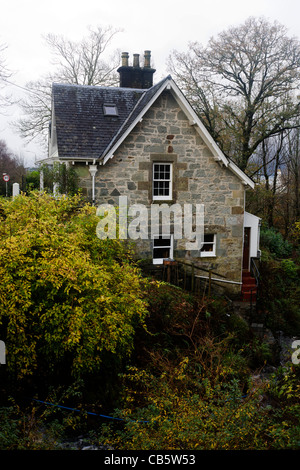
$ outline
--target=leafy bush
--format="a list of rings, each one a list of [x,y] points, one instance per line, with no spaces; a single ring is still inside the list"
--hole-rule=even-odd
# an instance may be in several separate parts
[[[280,232],[277,231],[273,228],[265,228],[261,230],[260,241],[262,248],[269,250],[271,254],[275,257],[279,258],[283,258],[291,256],[292,250],[292,245],[288,241],[284,239]]]
[[[29,191],[38,190],[40,186],[40,174],[39,170],[35,170],[27,172],[26,177],[26,191]]]

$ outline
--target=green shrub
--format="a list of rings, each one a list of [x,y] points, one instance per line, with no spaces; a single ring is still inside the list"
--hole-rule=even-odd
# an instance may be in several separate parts
[[[20,435],[19,422],[19,418],[14,412],[13,407],[0,407],[0,420],[1,424],[0,433],[0,450],[7,450],[17,448]]]
[[[0,431],[0,450],[51,450],[55,449],[57,443],[63,435],[63,427],[56,419],[52,421],[45,426],[45,422],[42,416],[37,416],[35,408],[21,410],[15,403],[14,406],[0,407],[0,420],[1,424]]]
[[[265,228],[261,230],[260,239],[261,246],[269,251],[274,257],[279,258],[283,258],[291,256],[292,250],[292,245],[288,241],[284,239],[280,232],[276,231],[273,227],[268,229]]]
[[[261,274],[260,283],[260,308],[265,318],[266,326],[274,332],[280,330],[290,335],[295,336],[300,334],[300,276],[300,268],[293,260],[289,259],[279,260],[269,259],[265,259],[261,261],[260,270]]]

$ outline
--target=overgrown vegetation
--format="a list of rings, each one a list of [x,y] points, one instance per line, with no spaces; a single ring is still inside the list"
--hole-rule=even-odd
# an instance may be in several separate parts
[[[50,386],[62,380],[67,384],[80,380],[92,373],[96,375],[107,367],[103,365],[108,361],[117,369],[117,365],[132,352],[135,328],[138,324],[142,325],[147,312],[143,294],[143,281],[138,271],[130,261],[130,250],[117,240],[99,240],[95,235],[97,220],[96,209],[88,205],[79,206],[80,200],[78,196],[56,199],[46,194],[31,193],[28,197],[20,196],[13,201],[1,201],[0,296],[0,336],[7,346],[7,368],[1,369],[2,383],[9,379],[18,383],[18,387],[30,386],[32,392],[38,387]]]
[[[117,240],[99,240],[95,235],[97,220],[94,208],[83,203],[78,196],[57,198],[32,192],[29,197],[21,196],[12,201],[1,201],[1,235],[0,338],[5,341],[7,349],[7,366],[1,366],[0,445],[2,449],[58,449],[62,440],[83,433],[95,444],[103,444],[115,449],[133,450],[146,449],[222,450],[241,449],[298,449],[300,445],[299,366],[288,362],[278,369],[277,351],[254,334],[247,321],[238,315],[226,299],[194,295],[167,283],[143,278],[134,263],[128,246]],[[274,332],[279,328],[295,336],[299,323],[299,269],[292,259],[277,259],[278,250],[282,248],[282,239],[273,253],[264,246],[262,278],[268,293],[264,296],[268,310],[268,327]],[[264,381],[257,374],[267,365],[277,366],[277,370]],[[118,418],[114,420],[93,416],[86,412]],[[70,407],[48,406],[43,402]]]
[[[139,335],[135,351],[137,355],[135,365],[129,366],[123,377],[123,407],[116,414],[124,419],[124,426],[105,425],[100,439],[116,449],[165,449],[206,450],[299,448],[300,391],[299,384],[299,368],[288,366],[264,383],[256,383],[254,372],[275,360],[274,355],[267,345],[263,346],[257,339],[245,321],[233,312],[225,301],[209,300],[200,301],[182,293],[178,289],[164,285],[153,285],[148,295],[150,315],[147,324],[151,336],[143,338]]]
[[[260,264],[260,270],[261,274],[260,283],[260,309],[267,327],[271,329],[273,333],[281,331],[285,334],[292,336],[300,336],[300,269],[297,248],[298,244],[293,245],[292,243],[284,239],[281,233],[273,228],[264,228],[261,232],[261,236],[262,258]],[[294,234],[296,237],[297,226],[295,226]]]
[[[219,380],[215,381],[198,371],[194,365],[186,358],[170,370],[165,371],[158,376],[142,370],[131,368],[126,376],[126,394],[125,407],[119,415],[125,417],[125,425],[120,429],[104,426],[105,441],[115,448],[131,450],[141,449],[145,450],[158,449],[172,450],[176,449],[189,450],[244,450],[295,449],[299,448],[299,376],[290,373],[285,380],[273,388],[266,386],[258,389],[252,388],[247,395],[242,395],[239,382],[229,378],[225,359],[218,375]]]

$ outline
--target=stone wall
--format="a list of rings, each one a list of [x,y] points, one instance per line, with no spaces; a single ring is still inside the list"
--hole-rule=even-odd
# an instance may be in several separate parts
[[[143,204],[149,207],[152,203],[152,168],[154,160],[173,162],[174,174],[173,183],[174,187],[173,198],[168,204],[179,203],[204,204],[205,212],[205,232],[216,234],[216,257],[199,258],[199,252],[186,252],[184,240],[174,240],[174,259],[191,259],[200,265],[226,276],[228,280],[241,282],[243,238],[244,198],[244,187],[241,181],[230,171],[215,161],[210,151],[169,92],[165,91],[119,148],[114,157],[103,166],[98,167],[95,186],[96,196],[96,204],[108,203],[118,205],[120,195],[128,197],[128,204]],[[82,187],[87,189],[87,194],[91,196],[91,178],[87,166],[78,167]],[[151,239],[137,242],[140,257],[151,259],[152,255]]]

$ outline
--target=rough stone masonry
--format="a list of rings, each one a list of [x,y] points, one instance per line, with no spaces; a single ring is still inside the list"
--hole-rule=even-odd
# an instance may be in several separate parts
[[[153,161],[173,162],[173,201],[166,201],[169,205],[176,203],[204,204],[205,212],[205,233],[216,234],[216,257],[199,257],[199,252],[187,252],[184,248],[184,240],[174,240],[174,259],[198,261],[201,266],[211,269],[225,276],[228,280],[241,282],[243,239],[244,199],[244,186],[237,176],[216,161],[208,148],[170,93],[166,89],[118,149],[113,158],[104,165],[99,165],[95,181],[96,205],[107,203],[117,205],[119,196],[128,196],[128,205],[143,204],[149,207],[152,203],[152,173]],[[80,178],[80,186],[86,189],[87,195],[91,195],[91,179],[87,165],[76,164]],[[136,245],[139,258],[152,259],[152,243],[149,236],[149,240],[138,240]],[[233,286],[233,291],[238,288]],[[165,201],[155,201],[161,203]]]

